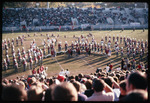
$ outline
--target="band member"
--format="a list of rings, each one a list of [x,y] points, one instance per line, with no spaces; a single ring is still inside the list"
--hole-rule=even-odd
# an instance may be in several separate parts
[[[65,42],[65,50],[66,52],[68,48],[68,44],[66,40]]]
[[[133,51],[133,57],[135,60],[135,48]]]
[[[90,57],[91,54],[91,50],[92,49],[88,48],[88,53]]]
[[[119,47],[117,45],[116,50],[116,55],[118,58]]]
[[[54,40],[55,43],[55,47],[57,45],[57,41],[58,41],[56,37],[55,38],[55,42]]]
[[[111,39],[109,37],[108,46],[112,45],[111,44]]]
[[[44,38],[44,47],[46,44],[46,42]]]
[[[6,60],[4,58],[4,64],[3,62],[4,67],[4,71],[6,71],[8,68]]]
[[[145,42],[145,48],[149,47],[148,46],[147,43],[148,45],[147,39]]]
[[[48,54],[50,54],[50,45],[48,43]]]
[[[118,34],[116,40],[117,38],[117,43],[119,41],[119,37]]]
[[[12,43],[14,46],[14,38],[12,38]]]
[[[86,48],[86,57],[88,55],[89,49],[90,48]]]
[[[105,42],[107,42],[107,33],[105,37]]]
[[[61,42],[59,42],[58,45],[58,50],[60,53],[61,49]]]
[[[6,43],[5,46],[5,50],[8,50],[8,47]]]
[[[68,49],[68,59],[71,55],[71,51],[73,50],[70,49],[72,48]]]
[[[139,48],[137,44],[136,49],[136,54],[137,56],[139,52]]]
[[[10,62],[9,55],[7,53],[6,58],[6,60],[8,68],[9,70]]]
[[[122,36],[120,36],[120,44],[122,44]]]
[[[98,42],[97,47],[97,52],[101,51],[100,50],[100,44]]]
[[[143,53],[141,48],[140,53],[140,61],[142,61]]]
[[[103,45],[102,43],[100,47],[101,49],[101,54],[103,54]]]
[[[85,46],[84,44],[85,49],[86,49],[88,45],[86,40],[85,42]]]
[[[95,53],[97,49],[97,44],[95,40],[94,45]]]
[[[46,47],[44,46],[43,49],[43,53],[45,57],[46,55]]]
[[[129,59],[130,52],[128,47],[127,50],[127,56]]]
[[[29,49],[28,51],[28,63],[30,59],[31,54]]]
[[[108,47],[108,55],[110,58],[111,54],[111,50],[109,45]]]
[[[25,51],[25,50],[23,46],[22,49],[22,55]]]
[[[113,42],[115,42],[115,36],[113,34]]]
[[[72,40],[71,48],[74,49],[74,44]]]
[[[26,60],[27,58],[27,56],[24,50],[23,55],[23,56]]]
[[[21,38],[21,45],[23,45],[23,38]]]
[[[33,63],[32,56],[30,56],[29,61],[30,64],[29,69],[32,69],[33,67]]]
[[[8,37],[8,46],[10,49],[10,39]]]
[[[76,56],[78,56],[80,54],[80,50],[78,46],[76,49]]]
[[[50,44],[51,50],[54,48],[53,43]]]
[[[94,43],[92,41],[91,45],[92,49],[91,47],[92,52],[94,48]]]
[[[40,50],[40,54],[41,60],[40,67],[43,63],[43,53],[41,49]]]
[[[41,63],[41,59],[40,52],[38,52],[37,55],[38,61],[38,65],[42,64]]]
[[[18,36],[16,39],[16,46],[18,46]]]
[[[102,46],[104,42],[103,37],[102,36],[101,43]]]
[[[121,47],[121,57],[123,57],[123,47]]]
[[[85,47],[85,43],[83,41],[82,44],[82,50],[86,49],[83,47]]]
[[[51,51],[52,60],[53,58],[54,60],[55,54],[54,52],[55,52],[53,48]]]
[[[23,68],[25,72],[27,67],[27,62],[25,58],[23,56]]]
[[[37,67],[38,59],[37,58],[37,54],[35,52],[34,57],[34,63],[35,67]]]
[[[15,71],[18,72],[18,64],[16,59],[14,60],[15,64],[14,62]]]

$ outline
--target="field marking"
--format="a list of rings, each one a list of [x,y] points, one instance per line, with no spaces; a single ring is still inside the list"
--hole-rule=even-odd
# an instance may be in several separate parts
[[[85,62],[85,63],[93,69],[94,69],[94,67],[90,65],[87,61],[82,58],[82,55],[81,57],[77,57],[81,59]]]
[[[55,59],[55,60],[62,70],[65,70],[63,68],[56,58]]]

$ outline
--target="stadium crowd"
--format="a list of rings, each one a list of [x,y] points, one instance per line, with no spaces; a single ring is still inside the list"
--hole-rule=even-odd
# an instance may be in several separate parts
[[[36,8],[20,8],[12,9],[14,8],[8,9],[3,9],[3,13],[2,20],[3,26],[6,27],[13,26],[18,27],[20,26],[20,22],[25,21],[26,21],[28,27],[29,26],[57,26],[72,25],[72,18],[76,18],[79,24],[92,24],[96,25],[97,23],[101,23],[108,24],[107,18],[109,18],[109,17],[113,20],[115,24],[127,24],[131,22],[139,22],[141,23],[138,18],[144,18],[146,24],[147,20],[148,14],[148,12],[145,12],[145,14],[141,14],[144,12],[136,12],[133,8],[133,10],[117,9],[119,10],[114,12],[114,9],[106,10],[102,8],[100,9],[95,8],[93,9],[91,8],[83,9],[71,7],[67,8],[59,7],[57,8],[51,8],[47,9],[41,8],[40,9]],[[35,25],[33,21],[34,19],[38,19],[38,23],[36,24]],[[129,19],[125,18],[128,17]],[[142,10],[144,11],[144,9]],[[120,12],[121,11],[123,12]],[[29,15],[26,15],[27,14]],[[144,24],[144,21],[143,22]]]
[[[68,75],[64,73],[60,72],[58,76],[49,77],[43,76],[43,74],[39,75],[36,73],[32,75],[31,75],[26,78],[22,76],[20,77],[16,77],[16,79],[3,79],[2,82],[2,97],[1,97],[3,101],[135,101],[140,102],[149,100],[148,99],[148,84],[147,80],[148,74],[148,69],[138,70],[127,70],[113,71],[105,72],[105,71],[101,69],[97,69],[96,71],[88,75],[86,73],[85,75],[81,73],[76,75]]]

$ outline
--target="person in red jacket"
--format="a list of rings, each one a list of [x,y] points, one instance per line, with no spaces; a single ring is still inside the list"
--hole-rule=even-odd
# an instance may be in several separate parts
[[[36,72],[35,67],[32,71],[32,75],[36,74]]]
[[[51,50],[51,56],[53,60],[55,56],[54,53],[54,49]]]
[[[110,63],[109,68],[110,66],[109,72],[113,71],[112,70],[113,65]]]

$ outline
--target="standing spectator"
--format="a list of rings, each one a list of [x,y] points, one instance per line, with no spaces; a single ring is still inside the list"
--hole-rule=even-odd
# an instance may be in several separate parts
[[[120,88],[118,83],[112,78],[114,77],[109,77],[111,76],[107,77],[103,80],[112,88],[113,88],[114,97],[114,101],[118,101],[119,99],[120,91],[119,87]]]
[[[124,81],[121,81],[119,85],[120,85],[120,93],[119,100],[126,96],[127,92],[126,94],[127,90],[126,92],[126,80],[122,80]]]
[[[38,86],[38,84],[34,85],[31,85],[31,86],[27,92],[28,96],[28,101],[42,101],[43,94],[43,90],[41,86]]]
[[[68,77],[69,77],[70,73],[70,72],[67,68],[65,71],[65,76]]]
[[[108,65],[107,63],[106,69],[106,73],[108,73],[110,69],[109,63]]]
[[[127,81],[126,84],[127,82],[126,87],[127,93],[128,93],[135,89],[142,89],[146,91],[148,84],[147,86],[147,81],[146,74],[141,73],[143,72],[137,71],[132,73],[127,77]]]
[[[147,95],[148,92],[147,91],[148,86],[147,88],[148,84],[147,83],[147,75],[142,73],[143,72],[137,71],[132,73],[127,77],[126,87],[127,93],[127,95],[121,100],[123,101],[127,101],[125,100],[132,101],[130,100],[134,101],[138,101],[136,100],[139,99],[139,101],[144,100],[144,101],[148,99],[146,98],[142,99],[140,98],[145,96],[143,95]],[[140,93],[140,96],[139,93],[141,91],[145,93]],[[134,98],[136,97],[135,96],[138,97],[139,98]],[[132,95],[136,95],[134,96]]]
[[[88,80],[84,83],[87,89],[88,90],[85,90],[84,94],[88,97],[93,96],[91,95],[95,92],[94,91],[92,87],[92,80],[88,79],[90,80]]]
[[[67,82],[63,82],[60,84],[56,85],[52,91],[52,100],[55,101],[77,101],[78,99],[78,95],[76,90],[72,83]]]
[[[108,85],[101,79],[95,79],[93,82],[92,88],[93,86],[94,91],[93,95],[87,99],[85,100],[88,101],[114,101],[114,96],[112,88]],[[104,91],[105,89],[105,93]]]
[[[24,88],[23,89],[20,85],[12,84],[14,85],[10,85],[3,88],[2,93],[2,100],[5,101],[27,101],[27,94]]]
[[[75,87],[78,93],[78,101],[85,101],[87,98],[87,96],[81,93],[81,83],[77,81],[74,81],[73,84]]]
[[[109,72],[113,71],[112,70],[113,65],[110,63],[109,65],[110,69],[109,67]]]

